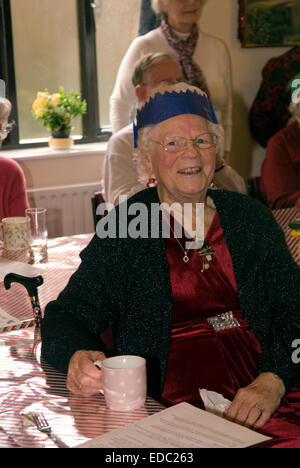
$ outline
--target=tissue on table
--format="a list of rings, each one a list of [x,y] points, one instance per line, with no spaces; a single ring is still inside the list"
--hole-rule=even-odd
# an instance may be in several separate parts
[[[223,395],[216,392],[210,391],[206,389],[199,389],[200,396],[204,404],[206,410],[211,412],[217,415],[222,415],[226,409],[230,406],[231,402],[227,399],[223,397]]]

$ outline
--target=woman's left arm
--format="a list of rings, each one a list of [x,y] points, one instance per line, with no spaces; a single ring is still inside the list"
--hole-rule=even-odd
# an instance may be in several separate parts
[[[299,385],[300,379],[300,368],[292,359],[293,348],[292,344],[295,339],[300,337],[300,269],[293,259],[287,246],[284,234],[270,211],[265,209],[257,215],[264,220],[253,226],[252,237],[257,230],[258,241],[257,262],[261,272],[260,281],[264,283],[260,292],[265,294],[265,314],[260,322],[259,312],[251,324],[255,335],[260,336],[261,354],[257,371],[257,378],[249,385],[239,390],[225,416],[237,422],[257,429],[264,425],[280,405],[281,400],[284,395],[291,387]],[[266,330],[262,330],[263,322],[269,326]]]
[[[292,387],[300,386],[300,366],[293,361],[292,357],[294,349],[293,344],[295,340],[300,338],[300,269],[291,254],[282,230],[274,219],[273,214],[269,212],[270,219],[266,224],[266,230],[260,237],[260,242],[264,244],[264,247],[267,252],[262,265],[262,279],[266,296],[265,299],[268,310],[266,310],[269,327],[264,336],[260,341],[262,353],[258,368],[258,373],[273,372],[283,380],[287,392]],[[265,240],[261,240],[264,236]]]

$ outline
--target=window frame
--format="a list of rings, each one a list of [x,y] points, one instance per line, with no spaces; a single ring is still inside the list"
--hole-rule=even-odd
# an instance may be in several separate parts
[[[87,100],[88,106],[88,112],[82,116],[82,139],[75,140],[75,144],[80,144],[107,141],[111,135],[111,132],[102,130],[100,125],[99,116],[98,83],[96,46],[96,28],[93,4],[92,0],[76,0],[79,42],[81,89],[82,98]],[[20,143],[19,139],[18,122],[17,91],[17,86],[15,74],[13,36],[10,0],[0,0],[0,78],[4,80],[6,85],[6,97],[12,102],[12,111],[10,119],[16,123],[12,131],[3,142],[2,150],[30,148],[47,146],[47,142]]]

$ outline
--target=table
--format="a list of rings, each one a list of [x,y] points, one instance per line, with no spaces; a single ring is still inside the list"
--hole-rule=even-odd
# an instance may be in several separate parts
[[[161,410],[163,406],[148,397],[145,404],[141,409],[130,412],[116,412],[108,409],[105,405],[103,396],[99,395],[89,398],[84,398],[72,395],[67,390],[65,384],[65,376],[48,366],[43,364],[43,371],[40,365],[40,343],[37,347],[33,347],[33,328],[14,331],[0,334],[0,448],[10,447],[39,448],[55,448],[54,442],[45,434],[40,433],[35,426],[24,427],[24,418],[21,414],[35,411],[42,411],[55,432],[69,447],[73,447],[105,433],[141,419]]]
[[[274,210],[273,213],[274,217],[282,229],[284,233],[287,244],[292,255],[297,264],[300,266],[299,243],[299,239],[295,238],[290,235],[290,230],[288,227],[288,223],[294,221],[296,217],[296,213],[294,208],[286,208],[284,209]]]
[[[45,363],[41,369],[40,360],[40,345],[38,337],[34,338],[34,328],[26,328],[0,334],[0,447],[26,447],[31,448],[56,446],[47,435],[41,433],[33,426],[23,427],[26,420],[21,414],[33,411],[42,411],[55,432],[68,446],[72,447],[104,433],[140,419],[163,409],[162,405],[148,397],[144,408],[126,413],[114,412],[106,408],[103,396],[99,395],[91,398],[81,398],[70,394],[66,388],[64,375],[59,373]],[[80,264],[79,254],[91,240],[93,234],[87,234],[48,240],[48,262],[37,265],[44,279],[44,284],[38,288],[40,303],[43,311],[48,302],[55,299],[59,293],[66,285],[70,277]],[[14,283],[7,292],[2,282],[0,286],[0,307],[9,314],[21,320],[32,318],[33,314],[28,294],[23,286]]]

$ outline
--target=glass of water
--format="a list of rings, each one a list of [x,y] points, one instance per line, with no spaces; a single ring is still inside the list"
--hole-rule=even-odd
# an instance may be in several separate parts
[[[30,208],[26,210],[26,215],[30,220],[30,226],[31,234],[29,243],[29,247],[30,263],[39,263],[47,260],[48,256],[47,251],[47,243],[48,235],[46,219],[46,214],[47,210],[44,208]]]

